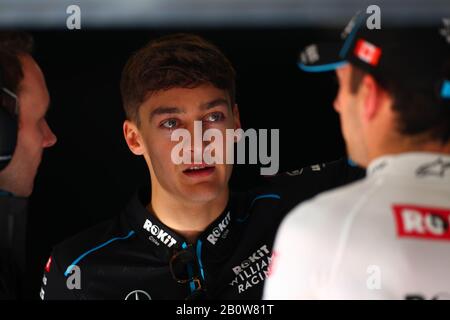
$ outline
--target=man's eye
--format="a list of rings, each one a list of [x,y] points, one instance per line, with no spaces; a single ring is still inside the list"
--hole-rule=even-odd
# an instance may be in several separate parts
[[[214,112],[216,113],[212,113],[207,116],[206,116],[205,120],[209,122],[216,122],[221,121],[225,118],[223,114],[220,112]]]
[[[176,127],[178,124],[177,120],[173,119],[169,119],[165,121],[160,125],[163,127],[168,129],[172,129]]]

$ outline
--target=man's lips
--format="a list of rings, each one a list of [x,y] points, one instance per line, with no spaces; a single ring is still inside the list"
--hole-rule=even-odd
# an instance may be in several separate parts
[[[190,177],[202,177],[207,176],[213,173],[215,169],[215,167],[211,165],[208,165],[203,163],[201,164],[195,164],[191,165],[185,169],[183,171],[184,174]]]

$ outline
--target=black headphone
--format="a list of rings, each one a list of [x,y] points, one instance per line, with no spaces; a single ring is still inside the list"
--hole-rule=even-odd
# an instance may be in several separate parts
[[[17,96],[7,88],[3,86],[2,71],[0,66],[0,170],[4,169],[9,163],[12,158],[16,146],[18,127],[18,103]]]

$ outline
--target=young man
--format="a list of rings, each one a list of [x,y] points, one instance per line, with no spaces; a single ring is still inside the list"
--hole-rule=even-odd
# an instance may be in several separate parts
[[[49,96],[44,77],[39,67],[31,56],[32,38],[27,34],[19,32],[0,32],[0,202],[0,298],[14,298],[20,296],[20,278],[23,274],[25,266],[26,205],[28,196],[32,193],[34,181],[42,156],[43,149],[53,146],[57,139],[47,124],[45,116],[49,105]]]
[[[120,216],[86,231],[56,247],[46,267],[41,294],[42,299],[186,299],[205,298],[228,299],[261,299],[275,231],[283,215],[298,202],[319,192],[353,180],[364,175],[362,170],[350,167],[343,161],[327,165],[321,165],[273,178],[258,188],[244,193],[229,192],[228,183],[232,170],[232,164],[175,164],[170,157],[178,141],[171,141],[171,134],[177,129],[185,129],[194,137],[195,121],[201,121],[204,130],[215,129],[224,134],[226,130],[240,128],[239,114],[235,99],[235,73],[230,63],[216,47],[199,37],[184,34],[165,37],[152,41],[133,55],[124,68],[121,84],[123,102],[127,116],[123,129],[126,141],[132,153],[145,158],[150,174],[150,188],[141,189]],[[208,143],[200,146],[187,144],[187,151],[193,156],[202,155]]]
[[[450,291],[450,240],[450,71],[449,38],[445,39],[439,34],[450,34],[448,27],[428,33],[385,29],[367,30],[364,15],[358,15],[351,23],[352,27],[344,41],[336,45],[333,56],[332,46],[310,46],[303,52],[300,67],[307,71],[336,70],[340,89],[333,105],[339,114],[343,133],[351,159],[368,170],[366,179],[323,194],[299,206],[282,223],[276,239],[271,275],[266,283],[265,299],[448,299]],[[340,60],[325,61],[327,57],[337,57],[340,51]]]

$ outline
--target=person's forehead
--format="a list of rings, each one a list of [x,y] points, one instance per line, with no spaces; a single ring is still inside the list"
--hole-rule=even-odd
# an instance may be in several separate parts
[[[28,95],[33,97],[36,102],[36,104],[46,108],[48,107],[50,99],[46,83],[45,78],[40,68],[36,62],[30,55],[25,55],[20,58],[21,59],[24,77],[21,83],[20,90],[24,95]]]
[[[225,101],[229,104],[230,103],[228,95],[226,91],[215,87],[211,85],[203,85],[193,88],[186,88],[178,87],[159,91],[152,94],[145,103],[151,109],[157,108],[161,106],[184,108],[199,108],[203,107],[207,104],[218,99],[221,99]]]
[[[352,67],[351,64],[347,63],[348,64],[345,64],[335,69],[336,73],[338,73],[338,72],[342,74],[346,73],[350,71]]]

